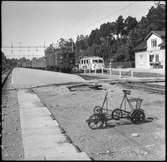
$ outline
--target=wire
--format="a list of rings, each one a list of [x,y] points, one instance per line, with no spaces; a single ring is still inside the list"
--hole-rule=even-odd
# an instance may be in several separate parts
[[[107,18],[109,16],[114,16],[112,15],[111,14],[115,14],[115,13],[124,9],[126,9],[134,4],[136,2],[132,2],[134,3],[131,3],[128,5],[120,9],[115,11],[112,13],[108,15],[107,14]]]
[[[109,14],[105,16],[105,17],[112,16],[113,16],[113,14],[117,13],[117,12],[127,8],[131,6],[135,3],[135,1],[131,3],[126,6],[124,6],[124,7],[117,10],[112,13]],[[104,16],[103,18],[104,20]]]
[[[124,6],[124,7],[117,10],[105,16],[99,20],[93,23],[95,23],[102,21],[101,20],[109,16],[112,16],[119,11],[126,9],[134,4],[136,1],[135,1],[131,3],[126,6]]]
[[[126,6],[124,6],[124,7],[119,9],[108,15],[105,16],[102,18],[99,20],[95,22],[94,23],[94,24],[102,20],[103,18],[104,20],[104,17],[105,17],[112,16],[111,14],[115,14],[117,12],[129,7],[135,3],[137,1],[135,1],[131,3]],[[89,16],[93,16],[93,15],[97,13],[93,12],[93,8],[94,9],[97,7],[95,6],[96,7],[91,7],[90,9]],[[82,19],[81,19],[77,22],[77,26],[78,26],[82,23],[81,22],[83,23],[84,20]],[[77,34],[80,35],[82,34]],[[86,35],[88,35],[87,33]]]

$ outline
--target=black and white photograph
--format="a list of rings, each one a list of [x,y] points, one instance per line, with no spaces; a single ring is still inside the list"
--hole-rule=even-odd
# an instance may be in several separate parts
[[[70,161],[78,160],[85,161],[96,161],[100,160],[115,161],[162,161],[166,160],[166,155],[165,92],[165,71],[166,66],[165,55],[166,47],[165,42],[166,20],[166,1],[7,1],[3,0],[1,4],[1,96],[1,150],[2,160],[6,161],[10,160],[15,161],[26,160],[35,161],[39,160]]]

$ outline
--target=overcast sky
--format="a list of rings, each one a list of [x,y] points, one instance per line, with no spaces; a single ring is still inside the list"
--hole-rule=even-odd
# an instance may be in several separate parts
[[[102,23],[111,22],[117,20],[118,16],[122,15],[124,19],[128,16],[136,17],[138,21],[147,14],[149,9],[154,5],[154,1],[94,1],[77,1],[79,2],[71,1],[72,2],[64,1],[49,1],[51,2],[43,1],[35,1],[37,2],[29,1],[3,1],[1,6],[2,8],[2,15],[1,13],[2,21],[2,46],[6,45],[10,45],[12,40],[14,45],[16,45],[20,42],[24,45],[36,45],[43,44],[44,40],[47,46],[52,42],[56,42],[59,38],[63,38],[67,39],[72,38],[75,42],[77,35],[82,34],[84,35],[88,34],[89,35],[91,31],[96,28],[99,28]]]

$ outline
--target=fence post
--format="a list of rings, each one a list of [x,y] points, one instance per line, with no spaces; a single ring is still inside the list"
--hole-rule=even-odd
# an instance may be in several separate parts
[[[121,78],[121,68],[119,71],[119,78]]]
[[[86,74],[86,69],[84,67],[84,74]]]
[[[111,75],[111,66],[110,68],[110,77]]]
[[[131,69],[131,78],[135,77],[133,75],[133,71]]]

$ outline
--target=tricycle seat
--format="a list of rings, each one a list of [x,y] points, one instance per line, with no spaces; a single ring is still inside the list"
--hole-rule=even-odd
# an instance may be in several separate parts
[[[131,91],[129,90],[123,90],[124,94],[130,95]]]
[[[130,103],[136,103],[135,107],[136,109],[140,109],[142,101],[144,100],[140,98],[129,98]]]

